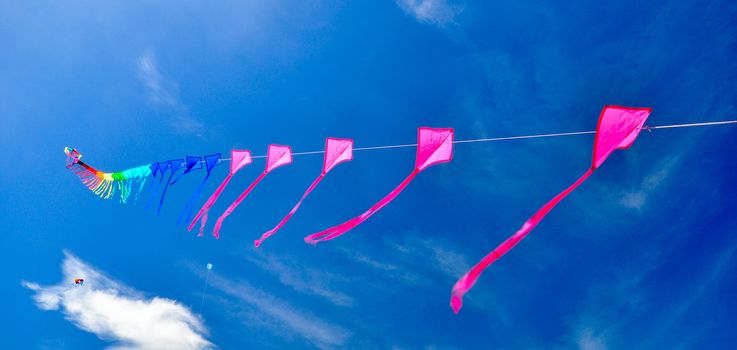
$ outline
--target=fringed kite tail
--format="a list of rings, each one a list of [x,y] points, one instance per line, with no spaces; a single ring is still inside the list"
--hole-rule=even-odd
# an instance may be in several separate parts
[[[589,168],[577,181],[562,192],[557,195],[536,212],[533,216],[529,218],[517,232],[484,257],[479,263],[474,266],[456,282],[452,289],[450,305],[456,315],[460,310],[463,304],[462,299],[465,293],[469,291],[486,268],[510,250],[531,232],[542,220],[547,214],[551,210],[564,198],[574,190],[590,176],[593,172],[595,168]]]
[[[207,221],[209,211],[226,187],[234,175],[229,173],[226,177],[203,205],[189,225],[188,227],[188,231],[191,231],[197,222],[200,221],[201,222],[199,231],[198,236],[203,236],[203,231]]]
[[[272,229],[266,232],[258,239],[254,241],[254,245],[258,248],[266,239],[274,234],[285,225],[287,221],[291,218],[301,205],[305,199],[314,189],[322,180],[326,174],[323,172],[317,177],[304,193],[300,199],[297,203],[283,219]]]
[[[420,171],[416,167],[414,171],[393,190],[387,195],[363,213],[358,216],[343,223],[332,227],[323,231],[310,235],[304,238],[305,242],[311,244],[315,245],[319,242],[330,240],[335,238],[349,231],[359,225],[389,203],[398,196]]]
[[[268,173],[267,171],[264,171],[249,185],[247,189],[243,191],[240,195],[221,215],[218,219],[214,228],[212,234],[216,239],[219,239],[219,232],[223,222],[237,207],[248,195],[253,189]]]
[[[120,202],[125,203],[132,192],[131,189],[133,185],[144,181],[152,173],[148,165],[141,166],[117,172],[107,173],[98,170],[80,160],[82,155],[74,149],[67,147],[64,150],[67,155],[67,168],[73,173],[78,176],[84,185],[99,197],[103,199],[109,199],[119,194]]]

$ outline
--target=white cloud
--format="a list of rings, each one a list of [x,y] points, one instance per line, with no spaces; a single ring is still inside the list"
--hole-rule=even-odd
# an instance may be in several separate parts
[[[165,79],[158,68],[156,58],[153,53],[147,52],[138,58],[138,77],[145,87],[147,96],[152,104],[165,110],[170,116],[169,124],[172,126],[173,130],[184,133],[191,133],[200,135],[204,129],[204,125],[189,114],[187,107],[182,103],[178,97],[178,86],[172,81]]]
[[[459,14],[461,10],[461,7],[456,5],[451,5],[445,0],[397,0],[397,5],[406,13],[413,16],[413,17],[420,22],[432,24],[443,27],[454,22],[455,16]]]
[[[141,293],[105,275],[65,250],[65,258],[62,265],[63,279],[59,284],[51,286],[43,286],[30,282],[23,282],[24,286],[36,292],[33,297],[38,307],[44,310],[60,310],[70,322],[81,329],[95,334],[100,338],[115,343],[108,349],[209,349],[214,346],[204,338],[206,331],[200,319],[186,307],[171,299],[157,297],[147,298]],[[74,278],[84,278],[84,286],[78,286],[73,283]]]

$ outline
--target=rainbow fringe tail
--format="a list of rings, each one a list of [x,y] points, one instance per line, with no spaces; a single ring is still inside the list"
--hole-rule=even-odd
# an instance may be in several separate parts
[[[80,160],[82,156],[77,150],[69,147],[65,147],[64,151],[67,156],[66,167],[80,178],[83,184],[99,197],[103,199],[109,199],[119,193],[121,203],[126,203],[132,191],[133,186],[139,185],[139,192],[144,185],[147,177],[152,173],[150,165],[145,165],[117,172],[108,173],[100,171],[88,165]]]

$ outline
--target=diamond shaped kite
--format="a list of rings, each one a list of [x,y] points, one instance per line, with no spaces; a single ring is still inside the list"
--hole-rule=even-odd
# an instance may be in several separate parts
[[[326,141],[326,145],[322,172],[307,189],[297,203],[283,219],[272,229],[266,232],[258,239],[254,241],[254,246],[259,247],[263,241],[281,229],[291,217],[298,209],[304,200],[309,194],[322,180],[331,169],[340,163],[352,160],[352,151],[353,141],[350,139],[328,138]]]
[[[628,148],[635,140],[651,112],[651,108],[636,108],[616,106],[605,106],[600,115],[595,138],[592,165],[576,182],[557,195],[536,212],[533,216],[529,218],[517,232],[488,254],[457,281],[452,290],[450,303],[454,312],[458,313],[462,306],[462,296],[471,289],[484,270],[491,264],[510,250],[533,230],[546,215],[550,211],[564,198],[574,190],[590,176],[606,159],[615,150]]]
[[[444,162],[449,162],[452,158],[453,129],[445,128],[419,128],[418,133],[418,142],[415,167],[408,177],[404,180],[393,190],[366,211],[358,216],[343,223],[317,233],[305,237],[305,242],[312,244],[333,239],[351,230],[366,220],[398,196],[419,172],[432,165]]]

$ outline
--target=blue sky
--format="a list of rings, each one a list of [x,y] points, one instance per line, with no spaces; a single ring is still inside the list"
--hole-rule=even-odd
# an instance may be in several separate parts
[[[454,127],[457,139],[592,130],[604,103],[654,107],[649,125],[732,119],[737,115],[737,5],[732,1],[591,2],[402,0],[395,1],[170,2],[0,2],[0,138],[8,161],[0,173],[3,285],[1,289],[3,347],[15,349],[184,348],[571,349],[736,348],[737,239],[736,128],[731,126],[662,130],[642,134],[630,150],[615,153],[587,182],[561,203],[525,241],[491,267],[466,297],[463,312],[454,316],[448,305],[450,287],[463,272],[512,233],[543,203],[575,180],[590,164],[592,136],[456,145],[452,162],[425,170],[394,202],[348,235],[312,248],[302,238],[360,213],[401,181],[413,169],[414,149],[356,152],[354,161],[335,167],[285,228],[256,251],[251,242],[283,217],[320,170],[320,156],[304,156],[270,174],[224,224],[221,239],[198,238],[175,225],[179,211],[203,175],[194,172],[172,187],[159,217],[139,205],[96,199],[64,166],[63,146],[77,147],[91,165],[113,171],[156,161],[244,148],[262,155],[270,143],[291,145],[295,151],[320,150],[327,136],[354,138],[357,147],[414,142],[418,126]],[[218,215],[263,168],[262,159],[240,171],[212,212]],[[71,289],[71,275],[86,274],[86,289]],[[221,165],[204,193],[210,193],[227,172]],[[215,264],[202,308],[206,263]]]

